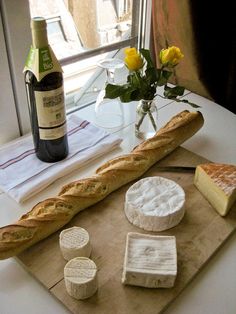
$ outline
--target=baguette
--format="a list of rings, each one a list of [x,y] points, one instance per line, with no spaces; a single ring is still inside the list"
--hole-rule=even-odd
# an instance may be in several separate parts
[[[100,167],[93,176],[70,183],[63,187],[57,197],[47,199],[37,204],[27,213],[20,218],[16,223],[0,228],[0,259],[5,259],[14,256],[63,227],[66,224],[80,211],[102,200],[109,194],[123,185],[138,178],[146,172],[151,166],[171,152],[186,140],[195,134],[202,126],[204,122],[201,112],[190,112],[186,110],[175,116],[151,138],[143,142],[133,149],[131,153],[113,159],[107,162]]]

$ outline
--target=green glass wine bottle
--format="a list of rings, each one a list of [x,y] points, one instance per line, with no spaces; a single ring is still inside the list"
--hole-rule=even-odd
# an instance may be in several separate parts
[[[45,18],[37,17],[31,20],[32,40],[32,45],[30,49],[24,70],[25,76],[25,82],[32,132],[36,156],[41,160],[47,162],[55,162],[64,159],[68,154],[68,144],[66,124],[65,102],[62,69],[51,48],[48,43],[46,23]]]

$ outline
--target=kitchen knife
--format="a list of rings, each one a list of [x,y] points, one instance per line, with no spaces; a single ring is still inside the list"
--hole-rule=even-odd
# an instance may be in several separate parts
[[[186,172],[195,173],[196,167],[197,166],[157,166],[157,170],[160,171],[165,172],[163,171],[168,172]]]

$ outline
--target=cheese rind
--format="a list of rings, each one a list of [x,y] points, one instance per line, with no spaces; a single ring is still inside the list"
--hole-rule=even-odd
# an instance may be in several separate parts
[[[157,177],[149,177],[139,180],[129,188],[126,194],[124,210],[129,221],[135,225],[147,231],[161,231],[166,230],[175,226],[180,222],[184,215],[185,211],[184,205],[185,201],[185,191],[175,182],[166,178],[155,176]]]
[[[225,216],[233,205],[236,200],[236,165],[231,165],[212,163],[202,164],[197,166],[194,178],[194,184],[203,195],[209,202],[213,207],[221,216]]]
[[[150,288],[169,288],[174,286],[177,273],[177,257],[176,240],[174,236],[155,236],[131,232],[127,234],[126,247],[122,278],[122,283],[124,284],[140,286]]]
[[[82,256],[83,257],[89,257],[91,253],[91,248],[89,236],[88,232],[84,229],[80,227],[75,226],[64,230],[60,233],[59,240],[60,248],[64,259],[68,261],[73,258]]]
[[[98,287],[97,284],[97,268],[95,263],[91,259],[84,257],[76,257],[68,262],[65,266],[64,271],[64,276],[66,289],[69,295],[79,300],[85,299],[90,297],[96,292]]]

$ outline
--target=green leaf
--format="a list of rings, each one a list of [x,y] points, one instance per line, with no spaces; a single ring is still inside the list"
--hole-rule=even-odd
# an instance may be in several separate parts
[[[147,62],[147,68],[155,68],[155,66],[152,60],[152,58],[149,50],[147,49],[140,49],[140,52]]]
[[[127,89],[125,93],[120,96],[120,100],[125,103],[128,102],[136,100],[138,100],[142,99],[141,94],[139,89],[134,89],[131,87]]]
[[[128,76],[128,80],[129,86],[133,86],[135,88],[140,88],[142,83],[142,79],[139,77],[139,73],[133,73]]]
[[[145,90],[144,94],[141,96],[143,96],[142,99],[149,100],[155,99],[154,98],[156,94],[156,87],[154,86],[149,86],[149,88]]]
[[[172,74],[172,72],[166,70],[158,69],[157,68],[158,76],[157,86],[162,86],[167,84],[168,80]]]
[[[185,99],[180,99],[176,97],[181,96],[185,93],[184,92],[185,88],[181,86],[177,86],[172,88],[166,85],[165,84],[164,90],[164,94],[165,98],[172,99],[177,102],[181,102],[186,103],[193,107],[194,108],[199,108],[201,107]]]
[[[121,96],[127,89],[127,84],[123,85],[124,86],[109,84],[108,83],[105,89],[105,98],[115,99],[116,98]]]
[[[171,71],[163,70],[162,71],[162,75],[167,81],[173,73]]]
[[[181,86],[177,86],[173,87],[173,88],[166,85],[165,84],[164,91],[164,96],[167,98],[172,99],[177,97],[178,96],[182,96],[184,93],[185,88]]]
[[[120,96],[120,98],[121,102],[125,102],[124,103],[132,101],[131,100],[131,94],[129,93],[127,93]]]
[[[197,105],[196,104],[189,101],[185,99],[181,100],[181,102],[186,103],[193,107],[194,108],[201,108],[201,106]]]
[[[157,70],[158,69],[152,68],[148,68],[147,70],[146,68],[145,75],[146,83],[149,84],[156,84],[156,82],[157,82],[159,78],[159,74]]]
[[[142,99],[142,96],[141,89],[130,85],[131,84],[126,84],[122,86],[118,85],[108,84],[107,85],[105,89],[105,98],[111,98],[109,99],[119,98],[123,102],[128,102]]]

